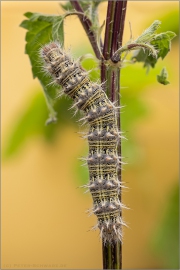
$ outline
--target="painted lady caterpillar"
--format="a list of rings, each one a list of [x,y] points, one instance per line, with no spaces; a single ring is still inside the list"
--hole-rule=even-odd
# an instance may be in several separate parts
[[[56,83],[63,86],[64,93],[71,97],[75,102],[74,106],[83,111],[85,115],[82,119],[89,123],[89,133],[85,136],[88,140],[89,146],[89,154],[86,159],[89,170],[89,183],[84,187],[88,188],[91,193],[93,200],[93,208],[92,212],[97,216],[98,223],[94,228],[99,227],[101,236],[104,242],[112,243],[113,242],[122,241],[122,225],[125,225],[121,217],[121,211],[125,206],[120,202],[119,197],[120,190],[122,186],[118,178],[117,173],[118,169],[121,165],[121,157],[118,156],[117,151],[117,146],[118,142],[121,137],[121,134],[117,127],[117,109],[114,105],[108,98],[100,85],[90,81],[86,72],[82,68],[79,63],[74,61],[67,53],[62,50],[59,44],[55,42],[51,42],[43,47],[40,52],[40,55],[43,60],[45,69],[54,78]]]

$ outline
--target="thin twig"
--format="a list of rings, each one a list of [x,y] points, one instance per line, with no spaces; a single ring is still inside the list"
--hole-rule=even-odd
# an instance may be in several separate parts
[[[92,23],[90,19],[86,16],[84,15],[83,19],[82,16],[77,14],[86,33],[88,37],[93,49],[95,54],[98,59],[101,59],[101,51],[100,53],[98,45],[97,43],[97,39],[96,35],[92,29]],[[77,11],[81,13],[85,13],[84,12],[81,6],[78,1],[76,1],[70,0],[71,4],[75,9]]]

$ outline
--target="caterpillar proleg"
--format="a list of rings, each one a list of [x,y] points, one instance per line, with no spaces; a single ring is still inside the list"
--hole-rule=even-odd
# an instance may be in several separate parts
[[[57,42],[51,42],[41,48],[40,55],[43,60],[45,70],[52,76],[56,83],[62,86],[64,93],[74,100],[74,106],[83,111],[85,115],[82,120],[89,123],[89,132],[85,137],[87,138],[89,146],[89,154],[86,160],[89,171],[89,183],[84,187],[88,188],[92,196],[93,202],[93,207],[92,211],[97,217],[98,222],[97,226],[100,230],[100,234],[104,242],[112,243],[113,242],[122,241],[122,225],[125,225],[121,217],[121,210],[126,207],[119,201],[119,195],[122,185],[118,178],[117,172],[122,163],[122,158],[118,155],[117,148],[118,142],[121,137],[121,133],[118,129],[117,124],[117,109],[104,92],[100,84],[91,82],[85,70],[80,66],[79,62],[75,62],[69,54],[65,52]]]

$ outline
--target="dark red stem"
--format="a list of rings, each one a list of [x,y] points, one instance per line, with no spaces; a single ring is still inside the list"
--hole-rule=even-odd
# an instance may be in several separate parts
[[[105,60],[108,60],[110,57],[111,48],[112,40],[113,22],[114,19],[115,9],[116,2],[114,1],[108,1],[108,5],[106,19],[106,24],[104,42],[103,55]],[[102,59],[101,68],[101,82],[105,84],[103,86],[108,96],[107,89],[107,85],[106,87],[107,82],[106,73],[106,68],[105,63]]]
[[[116,56],[115,58],[114,56],[115,52],[122,46],[122,42],[124,29],[125,18],[127,5],[127,1],[117,1],[116,4],[116,9],[115,18],[114,22],[115,22],[113,34],[113,41],[111,53],[111,60],[116,63],[120,61],[120,58]]]
[[[117,63],[121,60],[119,57],[113,57],[118,48],[122,45],[122,41],[124,28],[124,24],[126,11],[127,1],[121,1],[115,0],[117,1],[108,1],[108,8],[107,12],[106,25],[104,46],[103,55],[106,60],[111,59],[112,62]],[[102,61],[101,70],[101,76],[102,82],[105,82],[105,89],[108,96],[112,102],[116,102],[116,106],[120,106],[120,69],[117,65],[116,68],[108,67]],[[108,244],[102,245],[103,255],[103,269],[122,269],[122,246],[120,240],[116,243],[112,244]],[[121,130],[120,117],[120,111],[117,115],[117,121],[118,129]],[[118,155],[121,156],[121,140],[118,146]],[[121,169],[119,169],[118,174],[118,178],[121,183]],[[119,198],[121,202],[121,189]],[[122,216],[122,213],[119,214]]]

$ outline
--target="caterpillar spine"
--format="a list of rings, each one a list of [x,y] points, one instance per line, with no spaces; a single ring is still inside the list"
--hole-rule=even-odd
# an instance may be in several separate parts
[[[93,200],[93,207],[89,214],[95,214],[97,217],[98,223],[94,228],[98,227],[100,230],[100,235],[103,239],[104,243],[107,242],[111,243],[119,241],[122,241],[122,226],[125,224],[121,217],[121,212],[123,208],[126,208],[119,200],[120,189],[124,186],[122,184],[118,179],[117,172],[123,163],[122,158],[118,156],[117,147],[119,140],[122,136],[117,126],[117,109],[114,104],[110,101],[100,85],[96,83],[91,82],[87,74],[78,63],[73,60],[70,55],[63,50],[57,42],[52,42],[41,48],[40,55],[44,63],[44,68],[54,79],[56,83],[62,86],[65,94],[71,97],[74,101],[73,109],[75,107],[84,112],[85,116],[80,120],[89,123],[89,132],[84,136],[87,138],[89,146],[89,156],[83,160],[88,164],[89,174],[89,183],[83,186],[89,189]]]

